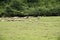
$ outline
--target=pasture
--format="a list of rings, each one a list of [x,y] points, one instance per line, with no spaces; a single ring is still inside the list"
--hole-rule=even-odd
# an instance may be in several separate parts
[[[16,18],[15,20],[9,19],[11,20],[10,22],[7,18],[7,22],[4,18],[0,18],[3,20],[1,21],[0,19],[0,40],[60,40],[60,17],[32,17],[28,18]],[[19,20],[19,21],[18,22],[18,20]]]

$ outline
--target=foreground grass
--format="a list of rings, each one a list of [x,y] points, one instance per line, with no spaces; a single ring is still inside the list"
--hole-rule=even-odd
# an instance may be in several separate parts
[[[34,19],[32,16],[31,18],[23,19],[23,17],[21,21],[7,21],[9,22],[5,21],[1,21],[0,24],[0,40],[60,40],[60,17],[36,17],[38,18],[34,17]]]

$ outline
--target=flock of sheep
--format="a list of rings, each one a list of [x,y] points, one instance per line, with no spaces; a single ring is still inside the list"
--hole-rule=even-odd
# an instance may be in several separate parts
[[[11,18],[5,17],[7,18],[0,18],[0,21],[21,21],[21,18],[17,17],[9,17]]]
[[[11,18],[7,17],[3,18],[5,17],[1,18],[0,17],[0,21],[24,21],[25,19],[29,19],[29,21],[32,21],[33,18],[31,17],[9,17]],[[38,17],[37,17],[38,19],[40,18]],[[37,20],[36,20],[34,21],[39,21]],[[31,20],[31,18],[32,18],[32,19]]]

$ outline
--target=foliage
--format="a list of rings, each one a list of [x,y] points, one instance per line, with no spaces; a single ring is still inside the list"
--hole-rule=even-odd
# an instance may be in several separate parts
[[[0,0],[0,16],[22,16],[20,15],[25,16],[60,16],[60,1],[58,0]]]

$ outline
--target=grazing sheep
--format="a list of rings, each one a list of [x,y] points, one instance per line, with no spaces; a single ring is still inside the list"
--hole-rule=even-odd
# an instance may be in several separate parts
[[[9,19],[11,20],[9,21],[15,21],[15,17],[13,17]]]
[[[38,20],[35,20],[36,23]]]
[[[21,19],[17,19],[17,21],[21,21]]]
[[[40,19],[39,15],[37,18],[38,19]]]
[[[27,16],[23,18],[25,18],[26,19],[30,17]]]
[[[33,21],[31,20],[30,18],[29,22]]]
[[[2,20],[2,22],[6,20],[2,19],[1,22]]]
[[[20,17],[13,17],[14,19],[18,19]]]
[[[25,20],[27,17],[24,17]]]

